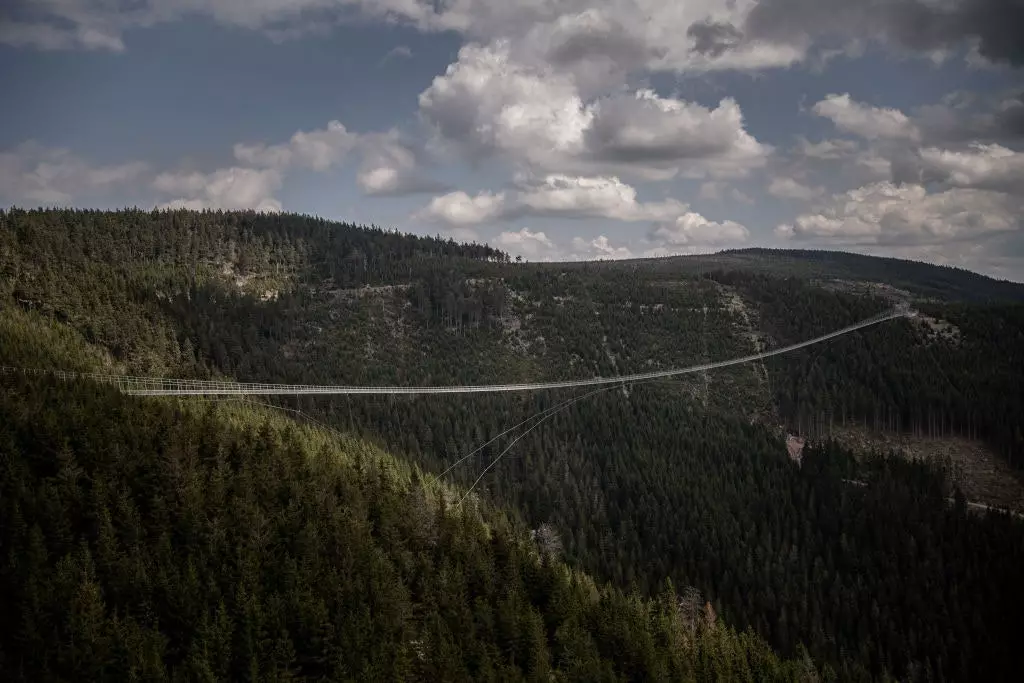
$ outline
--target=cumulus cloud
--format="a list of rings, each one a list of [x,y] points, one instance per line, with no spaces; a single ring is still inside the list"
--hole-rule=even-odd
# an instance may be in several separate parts
[[[283,170],[293,166],[309,168],[318,171],[326,171],[341,162],[357,143],[358,136],[348,131],[340,121],[332,120],[325,128],[308,132],[302,131],[296,132],[287,143],[271,145],[238,143],[234,147],[234,156],[238,161],[253,166]]]
[[[848,93],[842,94],[831,94],[814,105],[813,112],[817,115],[831,119],[837,128],[845,132],[852,133],[867,139],[878,139],[917,140],[920,134],[913,122],[902,112],[896,109],[875,107],[854,101]]]
[[[583,104],[570,77],[550,69],[531,69],[511,60],[507,41],[492,46],[466,45],[460,49],[458,59],[419,96],[420,113],[436,130],[442,139],[475,156],[483,156],[499,150],[521,154],[527,162],[549,167],[556,155],[573,156],[582,150],[583,132],[590,124],[593,115]]]
[[[615,246],[607,236],[601,235],[596,238],[590,239],[575,236],[571,242],[572,252],[569,256],[569,260],[612,260],[634,258],[633,252],[627,246]]]
[[[148,166],[140,161],[111,165],[93,165],[66,149],[46,147],[31,141],[0,153],[0,198],[10,203],[49,205],[66,205],[85,200],[96,193],[134,184],[148,171]]]
[[[495,240],[498,246],[512,254],[520,255],[533,260],[547,260],[553,258],[557,255],[557,247],[543,231],[533,231],[524,227],[517,231],[505,231],[500,233]]]
[[[854,101],[846,95],[832,95],[814,105],[814,111],[833,120],[839,129],[865,138],[868,144],[863,147],[854,141],[838,139],[812,143],[801,137],[790,153],[787,172],[807,173],[827,162],[844,162],[839,170],[848,175],[860,176],[861,182],[884,180],[916,184],[943,183],[952,186],[985,188],[1018,192],[1021,188],[1021,155],[1016,149],[1024,138],[1024,96],[1017,92],[988,94],[954,92],[946,96],[941,103],[919,106],[909,114],[891,108],[875,107]]]
[[[661,246],[669,247],[692,246],[714,246],[746,242],[749,237],[749,232],[745,226],[732,221],[713,222],[694,212],[687,212],[671,222],[659,225],[650,232],[650,239]]]
[[[959,151],[929,147],[920,150],[920,158],[929,177],[956,187],[969,187],[1005,191],[1024,195],[1024,154],[999,145],[972,144],[968,149]]]
[[[513,206],[514,211],[531,214],[577,218],[598,217],[630,222],[664,220],[686,210],[686,205],[672,199],[659,202],[642,202],[638,200],[635,188],[622,182],[616,177],[579,177],[560,174],[550,174],[540,181],[524,185],[520,191]]]
[[[690,176],[745,174],[749,169],[762,165],[770,149],[756,141],[744,128],[742,113],[734,101],[726,98],[714,110],[681,100],[660,97],[651,90],[615,94],[584,102],[573,78],[548,66],[529,66],[513,60],[507,40],[489,46],[467,45],[460,50],[458,59],[419,96],[421,114],[443,142],[475,158],[500,153],[528,166],[544,170],[574,171],[583,174],[619,173],[651,178],[670,178],[680,171]]]
[[[502,216],[505,209],[505,194],[501,193],[482,192],[472,196],[463,191],[456,191],[433,198],[426,207],[413,217],[421,220],[446,223],[453,226],[465,226],[489,222]]]
[[[639,90],[631,97],[608,97],[593,103],[594,118],[585,133],[588,156],[601,161],[678,168],[696,175],[703,175],[705,171],[730,175],[742,175],[749,169],[763,165],[770,149],[756,141],[744,128],[743,116],[737,103],[729,98],[723,99],[715,109],[709,109],[694,103],[659,96],[652,90]]]
[[[181,173],[165,172],[158,175],[153,182],[153,188],[161,193],[178,197],[159,205],[163,208],[216,209],[251,209],[259,211],[276,212],[281,210],[281,203],[273,196],[283,183],[281,173],[274,169],[257,169],[232,167],[214,171],[210,173],[192,172]]]
[[[420,152],[415,145],[403,140],[399,132],[394,130],[385,133],[377,133],[365,134],[360,137],[358,145],[362,158],[356,181],[365,194],[372,195],[381,195],[390,196],[442,191],[447,188],[444,184],[429,177],[420,169],[419,156]]]
[[[1024,202],[1020,197],[985,190],[956,188],[930,194],[922,185],[905,184],[900,187],[887,181],[861,187],[835,196],[812,212],[801,214],[792,223],[780,225],[775,232],[781,237],[802,240],[826,240],[841,244],[909,245],[947,244],[964,239],[976,239],[987,235],[1022,230],[1021,218]]]
[[[615,177],[583,177],[560,174],[550,174],[538,179],[524,177],[519,179],[517,190],[509,194],[482,192],[474,196],[459,191],[436,197],[415,216],[420,219],[441,222],[456,225],[504,220],[526,216],[539,216],[575,219],[588,218],[601,218],[627,222],[671,220],[687,210],[687,205],[673,199],[654,202],[643,202],[638,199],[636,189]]]

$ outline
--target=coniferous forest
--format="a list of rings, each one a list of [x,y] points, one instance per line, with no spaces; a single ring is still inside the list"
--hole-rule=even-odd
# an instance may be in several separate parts
[[[1015,622],[1023,610],[1024,521],[1009,513],[971,506],[952,462],[860,449],[834,436],[841,426],[978,443],[1017,471],[1024,465],[1024,288],[962,271],[867,257],[750,251],[622,263],[523,264],[488,246],[406,235],[298,216],[245,212],[25,211],[0,212],[0,366],[119,374],[317,384],[485,384],[628,374],[735,357],[820,335],[905,302],[921,313],[783,356],[668,381],[612,387],[558,411],[499,456],[518,434],[509,433],[440,475],[506,429],[582,393],[565,391],[494,395],[397,397],[261,397],[246,401],[128,397],[100,384],[4,373],[0,427],[2,588],[8,612],[0,638],[0,671],[13,680],[112,679],[547,680],[1012,680],[1019,674]],[[798,465],[786,454],[786,432],[810,438]]]

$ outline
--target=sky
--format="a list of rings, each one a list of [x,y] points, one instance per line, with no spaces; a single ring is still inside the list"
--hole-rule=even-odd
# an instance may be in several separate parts
[[[1024,281],[1024,0],[337,0],[6,0],[0,13],[0,206],[215,208],[295,212],[410,232],[485,242],[530,260],[606,259],[697,253],[752,246],[846,250],[958,266],[1005,279]]]

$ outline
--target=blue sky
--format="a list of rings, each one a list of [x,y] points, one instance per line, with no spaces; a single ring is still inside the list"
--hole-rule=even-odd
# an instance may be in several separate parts
[[[1024,11],[1016,0],[893,0],[881,10],[871,0],[619,0],[605,3],[478,0],[130,0],[40,0],[13,3],[0,14],[0,87],[6,101],[0,133],[0,205],[145,206],[278,209],[483,241],[535,260],[607,258],[701,252],[741,246],[836,248],[950,264],[1024,281],[1024,34]]]

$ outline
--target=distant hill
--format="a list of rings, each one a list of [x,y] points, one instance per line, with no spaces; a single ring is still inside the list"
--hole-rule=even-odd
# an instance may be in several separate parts
[[[863,434],[916,437],[953,448],[963,441],[1019,469],[1023,455],[1024,310],[1014,285],[959,271],[872,257],[747,251],[622,263],[517,264],[495,249],[291,215],[246,212],[0,211],[0,365],[287,383],[386,384],[492,383],[618,375],[735,357],[820,335],[909,300],[922,315],[881,325],[785,356],[676,380],[618,388],[573,404],[530,431],[499,459],[517,433],[504,430],[574,396],[566,391],[493,396],[287,398],[266,400],[305,413],[426,472],[439,474],[495,436],[494,442],[444,475],[452,486],[467,488],[479,479],[471,499],[521,518],[525,529],[554,531],[570,568],[655,601],[666,581],[699,590],[728,625],[753,629],[784,657],[802,660],[802,646],[841,680],[1007,680],[1017,672],[1014,620],[1024,608],[1019,572],[1024,532],[1015,517],[967,512],[972,477],[937,458],[916,462],[864,453]],[[93,409],[87,395],[46,394],[72,414],[53,408],[46,448],[79,443],[61,424],[83,424]],[[641,679],[640,669],[621,670],[599,619],[571,638],[592,639],[608,669]],[[1000,506],[1024,503],[1019,482],[1011,471],[1004,483]],[[16,395],[6,409],[30,431],[29,400]],[[809,437],[799,466],[787,456],[786,434]],[[146,425],[179,418],[147,417],[132,408],[132,419]],[[56,484],[37,472],[27,479],[41,491]],[[550,650],[560,637],[553,621],[544,621]],[[488,546],[499,566],[508,556],[499,544]],[[412,562],[393,538],[396,564]],[[480,643],[505,642],[481,630]],[[96,405],[97,424],[112,410]],[[152,434],[181,433],[155,426]]]
[[[934,298],[949,301],[981,302],[992,301],[1024,301],[1024,284],[993,278],[960,268],[892,258],[871,256],[838,251],[749,248],[723,251],[712,255],[681,256],[601,262],[609,267],[639,267],[658,273],[693,273],[721,269],[823,280],[850,280],[883,283],[906,290],[919,297]]]

